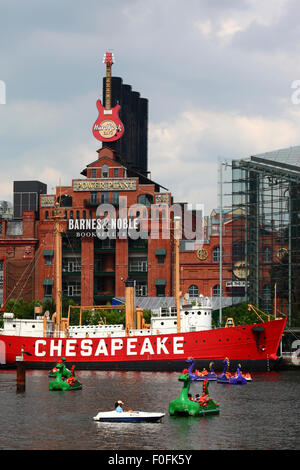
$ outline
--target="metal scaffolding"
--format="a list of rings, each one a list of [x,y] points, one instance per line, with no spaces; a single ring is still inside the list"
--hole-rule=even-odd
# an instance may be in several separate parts
[[[246,299],[249,303],[254,304],[268,313],[274,313],[275,297],[276,291],[276,314],[284,313],[288,315],[288,326],[300,327],[300,147],[293,147],[250,157],[246,159],[232,161],[232,264],[233,280],[242,281]]]

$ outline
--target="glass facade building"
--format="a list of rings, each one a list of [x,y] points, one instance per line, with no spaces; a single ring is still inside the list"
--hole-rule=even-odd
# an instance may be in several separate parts
[[[245,159],[232,161],[232,204],[233,214],[232,237],[232,262],[233,280],[242,281],[244,287],[246,300],[250,303],[257,306],[267,313],[274,314],[276,309],[276,314],[284,313],[288,315],[288,326],[293,327],[300,327],[300,146],[289,148],[257,155]]]

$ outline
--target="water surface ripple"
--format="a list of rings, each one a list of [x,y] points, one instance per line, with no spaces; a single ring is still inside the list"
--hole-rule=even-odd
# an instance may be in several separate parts
[[[78,371],[78,376],[84,385],[82,391],[64,392],[48,392],[49,379],[46,371],[28,371],[26,377],[26,392],[16,393],[16,371],[0,371],[1,424],[0,431],[0,450],[116,450],[190,450],[261,449],[266,450],[289,449],[299,449],[300,445],[299,405],[300,387],[300,372],[294,371],[263,373],[253,373],[253,382],[243,386],[235,386],[223,385],[211,382],[209,387],[210,395],[220,403],[221,410],[220,415],[202,418],[184,417],[171,417],[168,413],[168,403],[179,395],[182,385],[178,380],[178,373]],[[92,419],[98,411],[111,410],[116,399],[122,399],[127,409],[165,412],[166,414],[161,423],[97,423]],[[191,389],[192,394],[201,392],[202,384],[192,384]]]

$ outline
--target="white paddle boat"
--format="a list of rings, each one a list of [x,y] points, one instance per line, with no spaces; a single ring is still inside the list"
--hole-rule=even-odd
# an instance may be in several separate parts
[[[132,411],[128,411],[118,412],[114,410],[113,411],[99,412],[94,418],[93,416],[94,421],[109,422],[156,422],[162,419],[165,415],[165,413],[152,412]]]

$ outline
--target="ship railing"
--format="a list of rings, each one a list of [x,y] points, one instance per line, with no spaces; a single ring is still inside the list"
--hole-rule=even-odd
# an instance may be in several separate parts
[[[69,326],[69,331],[74,331],[91,330],[100,331],[109,329],[110,330],[123,330],[124,328],[123,324],[103,324],[99,325],[75,325]]]
[[[152,311],[152,315],[150,316],[155,317],[176,317],[177,315],[178,314],[173,312],[167,311],[166,312],[160,311]]]

